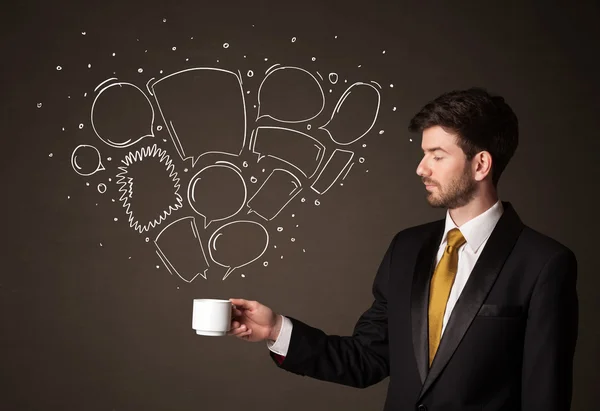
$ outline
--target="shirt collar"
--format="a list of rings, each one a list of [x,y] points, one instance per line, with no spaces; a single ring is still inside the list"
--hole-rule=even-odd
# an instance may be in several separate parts
[[[454,228],[459,228],[466,241],[467,246],[475,253],[476,253],[485,240],[490,236],[496,224],[499,220],[503,212],[503,207],[501,202],[499,199],[494,205],[484,212],[465,223],[461,227],[457,227],[450,215],[449,210],[446,211],[445,227],[441,245],[444,246],[447,241],[447,233]]]

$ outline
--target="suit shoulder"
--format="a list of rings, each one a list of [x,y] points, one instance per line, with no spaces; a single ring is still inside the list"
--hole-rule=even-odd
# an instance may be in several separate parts
[[[520,237],[520,242],[529,249],[536,253],[549,257],[559,255],[566,255],[574,258],[575,256],[572,250],[557,240],[528,226],[525,226]]]
[[[418,225],[405,228],[398,232],[395,237],[399,242],[406,239],[414,241],[416,239],[422,238],[428,236],[433,232],[440,229],[443,229],[445,221],[444,219],[434,221]]]

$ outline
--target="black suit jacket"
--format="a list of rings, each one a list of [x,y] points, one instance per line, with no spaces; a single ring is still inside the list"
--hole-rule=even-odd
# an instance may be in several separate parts
[[[451,314],[432,365],[428,367],[428,331],[427,322],[429,286],[445,223],[441,220],[403,230],[394,237],[381,263],[373,283],[374,302],[359,319],[351,336],[329,335],[292,317],[293,330],[287,356],[278,366],[293,373],[355,387],[366,387],[390,377],[384,411],[448,411],[457,410],[564,411],[570,408],[572,389],[572,367],[578,327],[578,302],[576,290],[577,263],[574,254],[566,247],[524,225],[509,202],[503,202],[504,212],[488,240]]]

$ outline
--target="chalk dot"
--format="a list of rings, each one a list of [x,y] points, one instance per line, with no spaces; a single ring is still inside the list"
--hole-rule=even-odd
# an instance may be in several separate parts
[[[223,49],[224,47],[225,49],[229,48],[229,43],[224,43],[223,45]]]
[[[413,141],[411,137],[409,140],[409,142],[412,142]]]
[[[113,57],[116,56],[116,53],[113,52],[112,55]]]
[[[268,266],[268,262],[266,260],[264,263],[263,261],[263,266],[267,267]]]
[[[176,46],[173,46],[172,49],[172,51],[176,51]]]
[[[248,91],[245,93],[250,94],[250,90],[246,90]]]
[[[336,84],[339,78],[337,73],[333,72],[329,73],[329,80],[332,84]]]
[[[102,247],[104,245],[101,243],[98,244]]]
[[[131,259],[131,256],[129,256],[128,259]]]
[[[71,98],[69,94],[68,99],[70,99]]]
[[[108,178],[108,181],[111,182],[112,180],[112,178]]]
[[[252,70],[248,70],[247,75],[248,77],[252,77],[254,76],[254,72]]]
[[[385,54],[387,52],[384,50],[383,49],[382,54]]]
[[[368,145],[364,144],[362,146],[363,148],[367,146]]]
[[[53,153],[49,153],[49,157],[53,157]]]
[[[280,232],[284,231],[283,230],[283,227],[279,226],[281,227],[277,227],[277,231]]]
[[[248,162],[246,161],[244,161],[242,165],[244,166],[242,167],[248,167]]]
[[[396,111],[397,109],[398,108],[394,106],[393,109],[393,111]]]
[[[296,37],[292,37],[291,41],[292,43],[296,42]]]
[[[264,167],[262,170],[263,174],[265,171]]]
[[[310,130],[312,126],[309,124],[307,126],[307,130]]]
[[[320,205],[320,202],[317,198],[314,203],[317,207],[318,206]]]
[[[157,127],[157,131],[161,131],[163,127],[161,126],[163,125],[158,125]]]
[[[304,252],[306,252],[304,248],[303,251]]]
[[[116,222],[117,220],[118,222],[118,218],[116,216],[113,220]]]
[[[185,61],[189,61],[189,58],[186,58]]]
[[[275,250],[277,247],[275,244],[274,246]]]
[[[84,97],[87,97],[87,92],[85,92],[84,95]]]
[[[90,64],[88,64],[88,69],[92,67],[92,65]]]
[[[145,240],[147,242],[149,242],[149,237],[146,237]]]
[[[189,38],[192,40],[195,38],[193,36]]]
[[[111,199],[112,202],[116,202],[115,201],[114,197],[113,199]]]
[[[268,58],[264,58],[264,61],[268,61]]]
[[[252,183],[256,183],[257,182],[257,178],[253,176],[250,178],[250,180]]]
[[[89,182],[86,182],[86,186],[89,186],[90,185]]]
[[[56,67],[57,72],[58,71],[62,70],[62,68],[60,65]]]
[[[177,289],[179,290],[180,288],[178,285]]]
[[[103,183],[99,183],[97,187],[98,191],[102,194],[106,192],[107,188],[105,184]]]
[[[332,89],[329,89],[329,92],[332,93]]]
[[[292,214],[293,219],[295,216],[295,214]]]
[[[384,134],[384,130],[380,130],[379,133],[380,135]]]
[[[295,238],[291,238],[291,241],[294,242],[295,242]]]
[[[108,162],[109,161],[112,161],[112,157],[107,157]]]
[[[364,157],[360,157],[359,160],[360,163],[364,163],[365,162],[365,158]]]
[[[312,57],[312,59],[311,59],[313,62],[316,61],[316,57]]]
[[[303,198],[302,197],[301,202],[305,202],[306,200],[307,199]]]
[[[42,103],[40,101],[38,104],[37,102],[37,107],[38,109],[42,107]]]
[[[296,225],[296,227],[299,227],[299,225]]]
[[[79,129],[83,129],[84,128],[84,124],[82,123],[79,124]]]
[[[142,73],[143,72],[143,68],[138,68],[137,72],[138,70],[138,73]]]
[[[367,169],[366,172],[367,173],[370,171]]]
[[[246,58],[246,55],[244,55],[243,58]]]
[[[241,274],[241,277],[244,278],[245,276],[245,274]]]
[[[393,88],[394,86],[394,84],[390,84],[390,88]]]
[[[163,72],[163,70],[160,70],[159,73],[162,74]]]
[[[83,35],[86,35],[86,32],[84,31],[80,33]]]
[[[67,196],[67,199],[70,199],[70,196]]]
[[[159,265],[156,265],[156,268],[159,269]]]
[[[167,140],[165,139],[163,139],[163,142],[167,142]]]
[[[163,18],[163,23],[167,21],[167,19],[165,18]]]
[[[361,68],[362,67],[362,63],[361,65],[358,65],[358,68]]]
[[[63,133],[65,130],[65,128],[63,126],[62,129]]]
[[[252,106],[255,108],[258,106],[254,105]]]
[[[189,171],[188,168],[184,168],[184,172],[188,172]]]
[[[282,255],[281,258],[282,259],[285,257]]]
[[[333,37],[336,39],[339,37],[336,35]]]

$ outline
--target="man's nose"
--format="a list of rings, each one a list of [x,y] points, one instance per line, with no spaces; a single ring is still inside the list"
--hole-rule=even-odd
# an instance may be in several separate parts
[[[421,177],[428,175],[429,171],[425,165],[424,162],[424,160],[421,160],[421,161],[418,165],[415,173]]]

